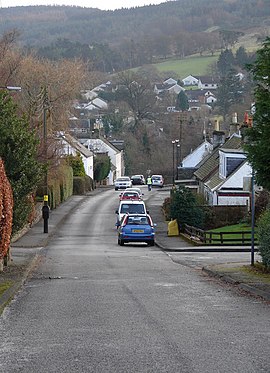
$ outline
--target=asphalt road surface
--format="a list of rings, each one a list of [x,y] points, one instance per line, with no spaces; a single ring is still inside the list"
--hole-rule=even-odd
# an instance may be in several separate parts
[[[169,256],[154,247],[149,247],[143,244],[118,246],[115,226],[118,192],[109,190],[101,194],[90,197],[69,217],[44,251],[41,262],[18,295],[5,310],[0,320],[0,371],[5,373],[82,372],[121,372],[216,373],[249,373],[270,372],[269,349],[270,328],[269,305],[259,300],[238,294],[191,267],[174,262]]]

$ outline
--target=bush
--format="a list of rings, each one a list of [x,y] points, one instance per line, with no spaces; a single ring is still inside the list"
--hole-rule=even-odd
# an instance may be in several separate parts
[[[255,204],[255,219],[257,220],[260,216],[267,208],[269,206],[270,198],[270,193],[266,190],[262,190],[256,199]]]
[[[171,193],[170,215],[170,219],[177,219],[181,231],[181,225],[186,224],[201,228],[203,227],[204,218],[204,214],[202,209],[198,205],[198,203],[195,196],[191,190],[184,187],[180,186]]]
[[[67,160],[69,165],[72,167],[73,171],[73,175],[76,176],[84,176],[86,175],[83,163],[82,158],[78,153],[76,156],[71,155],[67,156]]]
[[[258,252],[262,259],[263,264],[268,268],[266,269],[270,269],[270,209],[267,209],[262,215],[258,222]]]
[[[93,189],[93,182],[91,178],[87,176],[83,176],[85,177],[74,177],[73,180],[73,194],[78,195],[83,195],[85,194]]]
[[[99,182],[105,179],[108,175],[110,171],[111,167],[111,163],[110,159],[108,155],[97,155],[94,160],[94,180],[98,182]]]

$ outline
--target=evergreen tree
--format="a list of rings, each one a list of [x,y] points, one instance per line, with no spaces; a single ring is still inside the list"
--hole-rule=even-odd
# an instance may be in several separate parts
[[[112,114],[107,114],[103,116],[102,120],[104,128],[105,134],[108,135],[113,134],[117,134],[121,133],[124,124],[123,121],[123,116],[118,113],[110,113]]]
[[[256,173],[257,183],[270,191],[270,149],[269,145],[270,133],[270,56],[270,38],[268,37],[263,44],[263,46],[257,53],[257,60],[250,68],[256,83],[255,94],[255,103],[256,109],[253,120],[253,127],[247,130],[247,136],[248,142],[246,145],[246,149],[248,152],[248,158]]]
[[[217,62],[217,67],[219,72],[222,77],[227,75],[228,73],[233,67],[235,63],[235,59],[233,54],[231,50],[229,49],[224,50],[226,51],[221,52],[221,53]]]
[[[110,159],[108,155],[97,155],[94,160],[94,180],[99,182],[105,179],[108,175],[110,171],[111,167],[111,163]]]
[[[42,168],[37,159],[37,147],[38,143],[36,138],[34,132],[30,130],[28,122],[23,118],[19,118],[16,113],[16,107],[7,92],[2,91],[0,94],[0,156],[4,161],[7,176],[10,182],[13,191],[14,203],[13,230],[17,230],[23,227],[27,220],[32,207],[29,202],[29,196],[34,193],[41,178],[42,172]]]
[[[232,69],[231,69],[227,75],[220,80],[220,83],[217,92],[217,105],[219,106],[224,118],[228,112],[228,111],[231,105],[238,103],[241,99],[243,94],[243,88],[242,84],[240,80],[236,75],[236,71]]]
[[[249,58],[244,47],[242,46],[237,49],[235,57],[235,61],[238,66],[242,68],[245,68],[246,64],[249,62]]]
[[[189,109],[189,105],[188,98],[184,91],[180,91],[178,95],[177,94],[176,104],[176,108],[177,110],[186,111]]]

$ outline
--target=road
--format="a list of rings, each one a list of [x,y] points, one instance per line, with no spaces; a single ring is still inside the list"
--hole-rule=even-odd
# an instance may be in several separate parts
[[[270,371],[269,352],[270,325],[269,318],[269,305],[256,299],[238,294],[191,267],[174,262],[169,256],[155,247],[148,247],[143,244],[118,246],[115,227],[118,193],[112,189],[100,194],[87,198],[67,220],[44,251],[38,267],[18,295],[5,310],[0,320],[0,371],[5,373],[82,372],[128,372],[207,373],[211,372],[228,373],[234,372],[257,373]]]

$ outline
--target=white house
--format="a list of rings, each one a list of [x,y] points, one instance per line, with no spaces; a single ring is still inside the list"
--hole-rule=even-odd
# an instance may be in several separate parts
[[[210,91],[206,91],[208,92],[205,92],[205,103],[208,104],[212,104],[216,102],[217,100],[216,96]]]
[[[81,156],[85,171],[86,175],[87,175],[93,179],[94,175],[93,174],[93,166],[94,154],[77,140],[69,134],[62,132],[61,131],[58,135],[58,139],[59,139],[61,145],[59,148],[60,154],[65,155],[71,155],[75,156],[78,154]]]
[[[186,78],[182,79],[182,81],[185,87],[186,86],[197,86],[199,82],[199,81],[200,80],[195,77],[191,75],[188,75]]]
[[[123,155],[123,151],[118,149],[108,141],[104,138],[101,137],[96,139],[92,138],[93,139],[88,139],[82,144],[94,153],[94,155],[101,154],[107,154],[110,158],[112,167],[107,179],[107,185],[113,185],[115,179],[121,176],[123,176],[125,172]]]
[[[91,100],[95,99],[98,95],[95,91],[91,90],[84,90],[86,91],[82,91],[82,93],[81,93],[83,97],[87,100]]]
[[[91,101],[91,103],[100,109],[102,109],[107,110],[108,108],[108,106],[107,102],[102,99],[98,97],[96,98],[95,99]]]
[[[167,85],[165,84],[173,85],[177,84],[177,80],[176,80],[172,78],[170,78],[166,79],[164,82],[163,80],[163,84],[164,84]]]
[[[206,156],[210,154],[213,149],[213,145],[209,142],[205,140],[205,141],[189,154],[182,160],[182,167],[185,168],[196,168],[196,167]]]
[[[207,76],[200,76],[202,77],[198,77],[199,81],[198,84],[198,88],[201,89],[207,89],[205,90],[212,89],[217,89],[217,83],[213,81],[213,79],[211,77]]]
[[[164,92],[173,93],[171,94],[176,94],[176,95],[180,93],[181,91],[185,91],[185,89],[178,84],[176,83],[168,84],[160,83],[156,83],[154,87],[154,92],[158,95]]]
[[[174,84],[170,85],[168,83],[167,87],[168,86],[167,90],[169,93],[178,95],[181,91],[185,91],[185,89],[178,84]]]
[[[232,152],[227,153],[224,157],[223,151],[220,149],[220,163],[219,170],[205,183],[206,187],[205,191],[207,200],[210,205],[245,205],[250,206],[250,189],[252,173],[252,168],[245,158],[244,154]],[[238,165],[232,172],[228,171],[228,168],[236,166],[237,163]],[[237,156],[240,158],[235,158]]]

